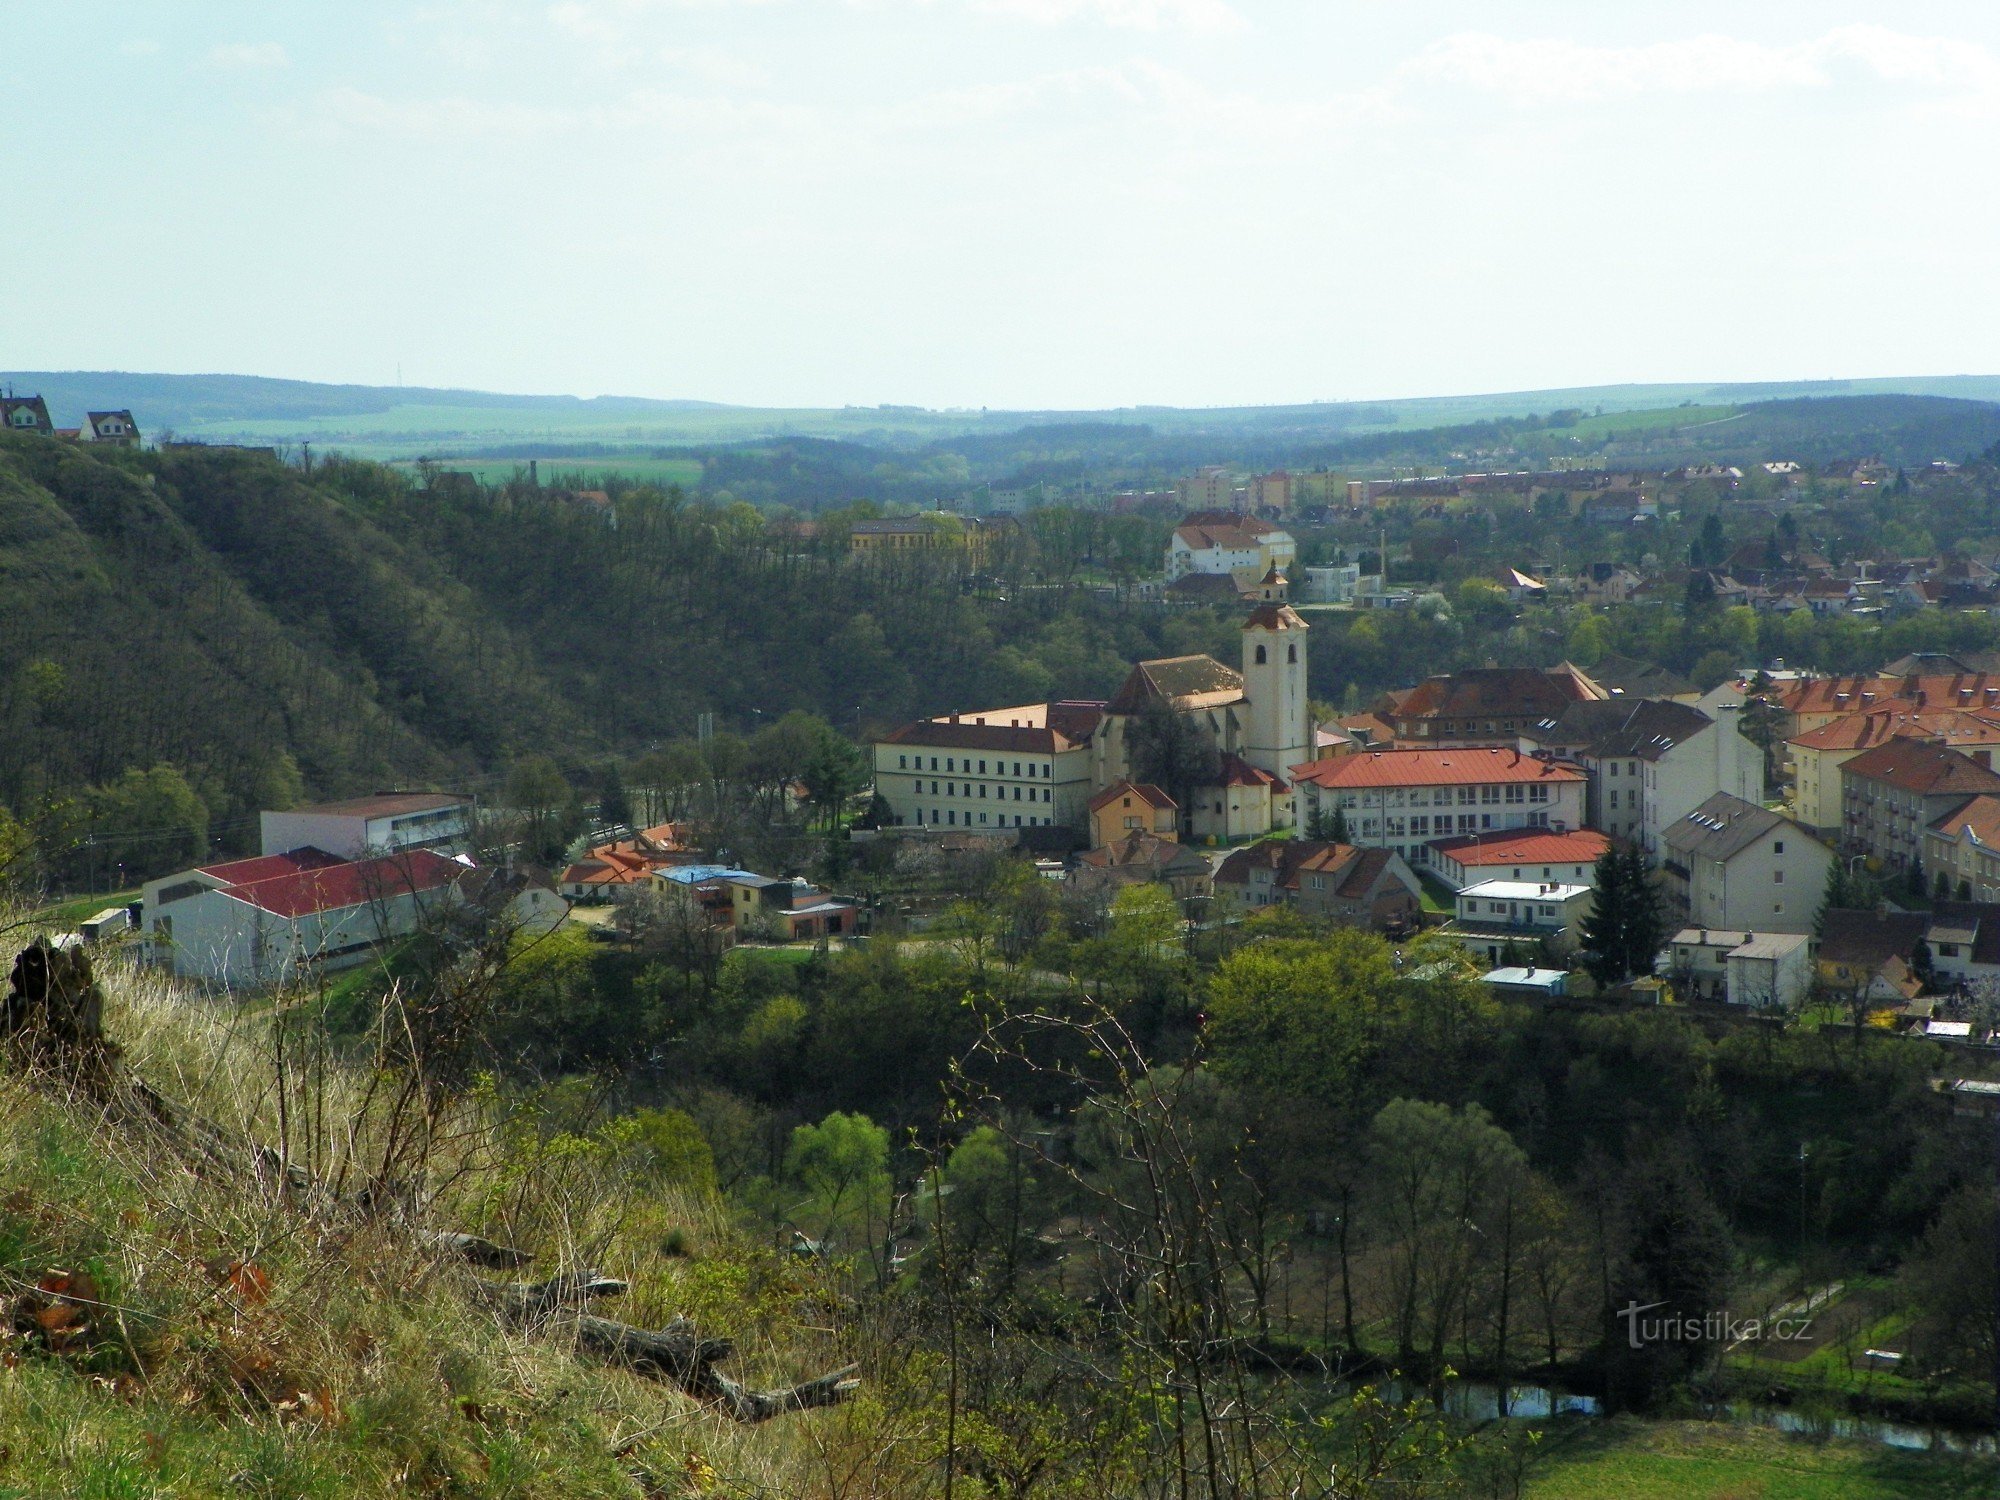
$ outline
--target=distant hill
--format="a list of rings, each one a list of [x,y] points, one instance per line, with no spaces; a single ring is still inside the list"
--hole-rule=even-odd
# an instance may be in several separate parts
[[[741,407],[695,400],[507,394],[441,388],[338,385],[237,375],[0,371],[0,384],[46,396],[60,424],[72,426],[84,410],[130,406],[148,431],[172,430],[184,436],[276,443],[312,442],[374,457],[463,456],[514,444],[705,445],[817,436],[877,447],[914,448],[960,437],[1001,437],[1040,426],[1144,428],[1175,453],[1239,444],[1267,453],[1327,444],[1370,432],[1407,431],[1511,419],[1563,410],[1618,412],[1812,398],[1914,395],[2000,402],[2000,375],[1932,376],[1755,384],[1632,384],[1377,401],[1204,408],[1141,406],[1099,411],[934,411],[905,406],[798,409]],[[1073,446],[1090,447],[1110,436],[1101,434]]]

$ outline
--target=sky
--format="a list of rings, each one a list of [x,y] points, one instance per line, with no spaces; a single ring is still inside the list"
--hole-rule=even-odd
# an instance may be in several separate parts
[[[0,2],[0,368],[233,372],[352,382],[703,399],[750,404],[1044,408],[1291,403],[1657,380],[1772,380],[2000,372],[1999,7],[1990,0],[1732,0],[661,0]]]

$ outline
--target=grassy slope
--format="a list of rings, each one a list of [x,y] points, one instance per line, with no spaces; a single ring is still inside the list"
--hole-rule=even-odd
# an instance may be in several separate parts
[[[0,1302],[57,1271],[86,1272],[96,1283],[95,1327],[60,1358],[30,1339],[0,1332],[0,1500],[69,1496],[359,1497],[400,1495],[611,1496],[675,1493],[694,1456],[746,1485],[791,1488],[787,1469],[816,1423],[838,1430],[846,1415],[832,1412],[747,1430],[708,1416],[665,1387],[572,1361],[555,1342],[509,1334],[466,1305],[457,1268],[432,1264],[403,1231],[320,1232],[249,1186],[195,1178],[156,1145],[104,1129],[74,1107],[0,1076]],[[553,1270],[569,1245],[591,1243],[593,1262],[633,1283],[619,1314],[654,1326],[678,1311],[743,1338],[745,1372],[771,1374],[835,1356],[788,1346],[806,1290],[793,1269],[738,1244],[715,1203],[635,1179],[613,1151],[484,1115],[481,1129],[443,1146],[439,1165],[459,1172],[440,1222],[475,1224],[533,1247]],[[143,1075],[262,1140],[278,1140],[267,1041],[240,1018],[173,1001],[149,978],[112,974],[107,1019]],[[329,1077],[330,1118],[357,1120],[366,1142],[382,1115],[360,1107],[364,1076],[336,1066]],[[664,1255],[667,1232],[686,1231],[697,1258]],[[226,1271],[248,1260],[269,1286]]]
[[[1576,1422],[1544,1438],[1545,1455],[1526,1491],[1528,1500],[1972,1500],[1992,1496],[2000,1486],[1993,1462],[1896,1450],[1874,1445],[1841,1441],[1815,1442],[1770,1431],[1696,1422],[1647,1423],[1617,1419]]]

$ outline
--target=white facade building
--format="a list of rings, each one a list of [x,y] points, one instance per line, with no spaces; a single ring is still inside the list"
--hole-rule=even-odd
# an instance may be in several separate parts
[[[981,830],[1046,826],[1082,826],[1094,791],[1092,738],[1103,712],[1100,703],[1054,702],[948,715],[905,725],[875,745],[875,785],[897,824]]]
[[[458,793],[387,793],[283,811],[261,812],[261,849],[266,856],[312,847],[351,861],[400,849],[430,849],[448,853],[467,852],[472,834],[472,799]]]
[[[1563,832],[1584,826],[1586,777],[1578,768],[1508,748],[1465,745],[1449,749],[1395,749],[1354,753],[1293,767],[1297,821],[1306,827],[1317,813],[1329,821],[1336,810],[1346,819],[1348,842],[1392,848],[1414,867],[1428,863],[1430,842],[1438,838],[1529,828]]]
[[[1834,852],[1802,824],[1723,792],[1709,799],[1666,831],[1663,837],[1665,889],[1677,919],[1707,928],[1764,933],[1810,934],[1832,870]]]

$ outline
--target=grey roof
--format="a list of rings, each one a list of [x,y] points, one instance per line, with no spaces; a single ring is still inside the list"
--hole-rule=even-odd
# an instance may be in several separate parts
[[[1667,700],[1618,698],[1573,703],[1556,717],[1543,720],[1525,736],[1543,745],[1572,747],[1589,756],[1654,759],[1709,727],[1714,721],[1692,706]]]
[[[1716,793],[1665,832],[1664,839],[1668,849],[1678,854],[1720,861],[1727,860],[1774,830],[1789,827],[1798,837],[1813,838],[1809,831],[1781,815],[1726,793]]]

